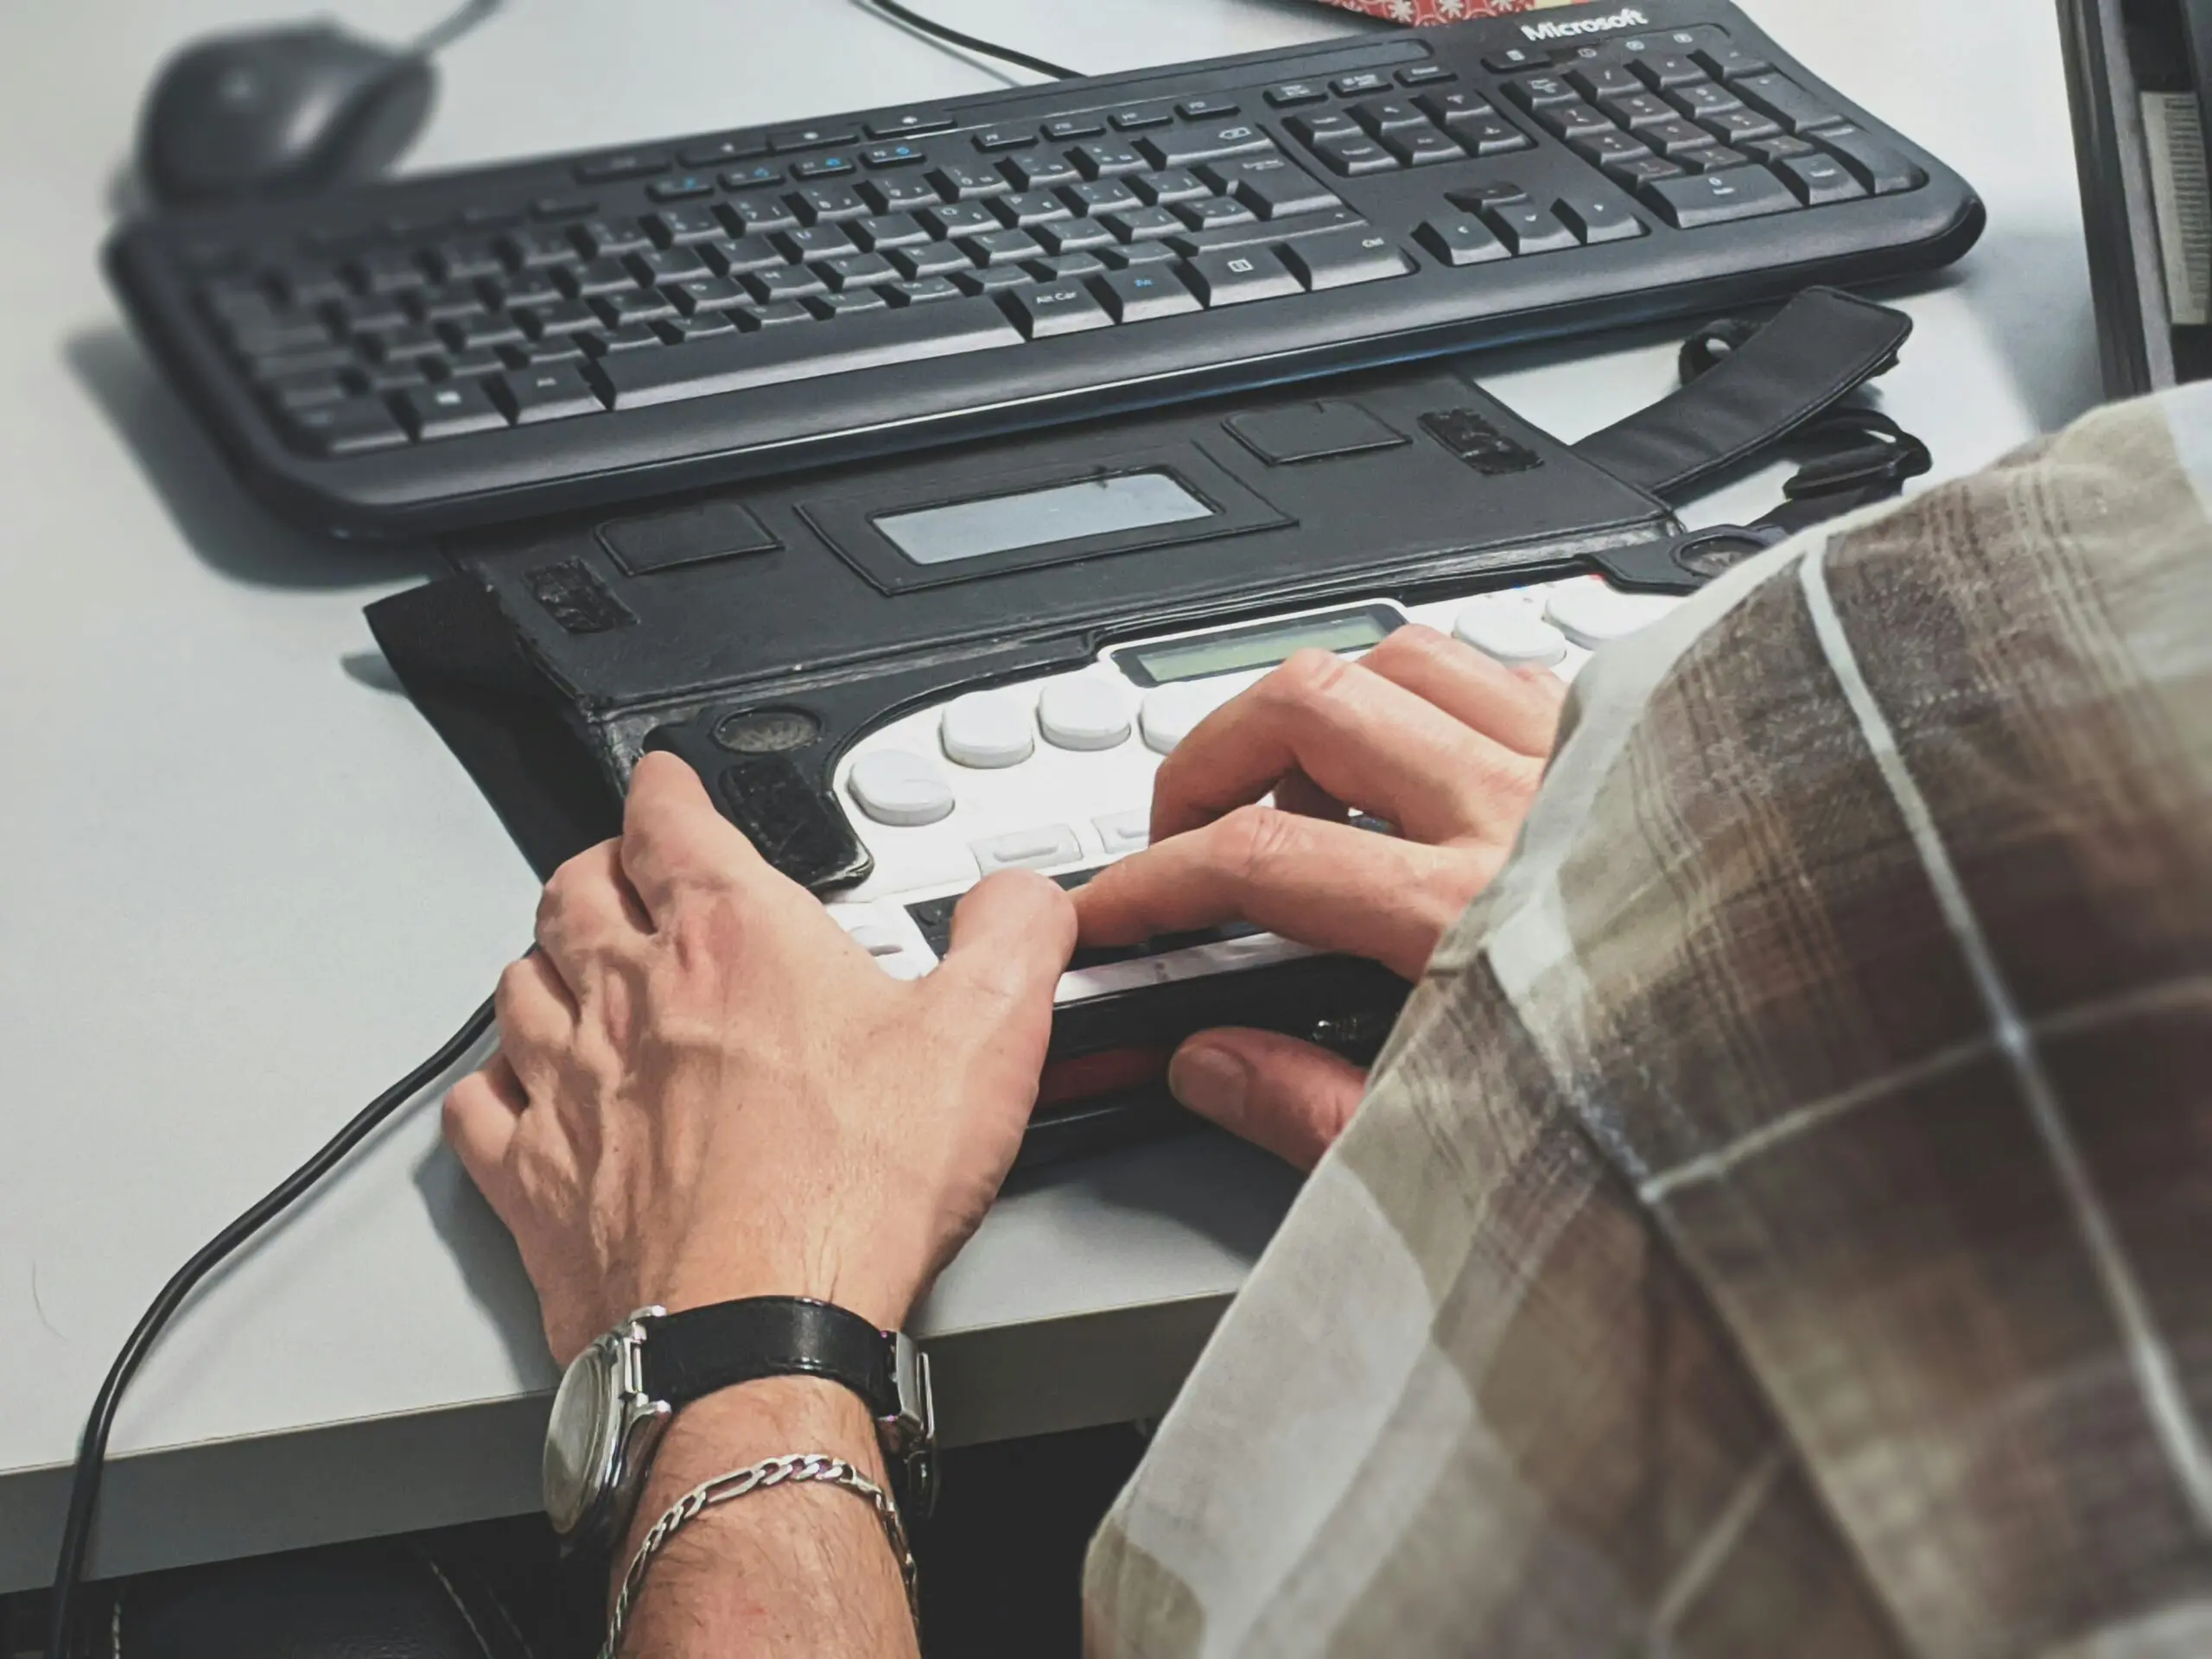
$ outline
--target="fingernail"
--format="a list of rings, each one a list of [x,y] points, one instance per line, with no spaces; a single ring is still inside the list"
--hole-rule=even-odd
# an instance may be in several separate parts
[[[1234,1130],[1243,1121],[1249,1080],[1247,1068],[1239,1058],[1218,1046],[1199,1042],[1185,1044],[1171,1059],[1166,1079],[1173,1096],[1187,1109]]]

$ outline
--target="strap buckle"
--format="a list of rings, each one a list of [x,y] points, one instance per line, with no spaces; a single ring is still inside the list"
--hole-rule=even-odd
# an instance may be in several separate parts
[[[926,1521],[933,1509],[936,1494],[936,1421],[929,1356],[903,1332],[886,1332],[887,1367],[897,1406],[893,1414],[875,1419],[879,1444],[899,1477],[901,1503],[915,1518]]]
[[[1792,503],[1839,494],[1894,494],[1910,479],[1925,474],[1932,469],[1932,456],[1925,443],[1897,425],[1892,418],[1872,410],[1843,410],[1830,414],[1802,435],[1808,445],[1857,438],[1850,447],[1808,461],[1784,486],[1785,497]]]

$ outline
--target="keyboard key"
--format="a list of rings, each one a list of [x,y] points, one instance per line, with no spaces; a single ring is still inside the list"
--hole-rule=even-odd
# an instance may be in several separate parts
[[[1789,137],[1782,137],[1755,141],[1745,147],[1748,152],[1759,160],[1772,163],[1789,159],[1815,156],[1822,154],[1814,144],[1803,139]]]
[[[887,299],[894,305],[916,305],[962,298],[962,290],[946,276],[935,276],[899,283],[884,290]]]
[[[1603,167],[1652,157],[1653,153],[1649,147],[1630,135],[1610,129],[1604,132],[1587,135],[1574,141],[1573,148],[1586,160]]]
[[[360,336],[360,343],[377,360],[392,362],[437,355],[443,346],[432,328],[416,324],[387,330],[365,333]]]
[[[1071,158],[1085,178],[1095,181],[1145,170],[1147,163],[1136,149],[1120,143],[1094,141],[1079,145],[1071,154]]]
[[[848,230],[841,224],[820,224],[780,233],[773,241],[787,256],[795,260],[810,260],[831,257],[860,251],[857,243]]]
[[[738,196],[721,205],[722,217],[737,235],[768,234],[797,227],[801,220],[792,207],[782,198],[761,194]]]
[[[1042,151],[1033,154],[1023,153],[1008,157],[1002,165],[1018,189],[1026,190],[1052,188],[1075,183],[1082,177],[1080,172],[1060,151]]]
[[[1414,234],[1417,242],[1446,265],[1458,267],[1496,262],[1510,257],[1512,253],[1483,220],[1469,213],[1431,219],[1421,226]]]
[[[1876,195],[1905,193],[1923,188],[1928,181],[1927,175],[1908,158],[1855,125],[1821,129],[1816,135],[1819,143],[1837,155],[1866,188]]]
[[[1179,260],[1177,251],[1165,242],[1154,240],[1143,240],[1117,247],[1101,250],[1098,256],[1111,270],[1135,269],[1160,264],[1174,264]]]
[[[1465,124],[1495,116],[1495,108],[1488,99],[1475,92],[1464,90],[1427,93],[1415,100],[1417,106],[1435,123],[1449,130]]]
[[[1002,227],[996,215],[989,207],[980,203],[957,203],[923,211],[918,217],[934,236],[945,238],[986,232]]]
[[[1693,229],[1796,209],[1801,205],[1796,196],[1771,172],[1747,166],[1729,171],[1652,182],[1641,190],[1642,198],[1669,224],[1679,229]]]
[[[1747,104],[1777,120],[1791,133],[1802,134],[1827,127],[1847,125],[1846,118],[1821,99],[1785,76],[1777,73],[1765,73],[1734,79],[1734,89]]]
[[[585,331],[598,327],[598,317],[583,302],[570,300],[550,305],[534,307],[516,314],[532,337],[542,340]]]
[[[485,308],[482,295],[474,283],[442,284],[416,290],[409,299],[413,314],[424,323],[434,323],[480,313]]]
[[[1560,200],[1555,204],[1554,213],[1586,245],[1638,239],[1649,232],[1643,222],[1621,202],[1609,196],[1585,194]]]
[[[1508,74],[1528,68],[1548,66],[1551,60],[1549,53],[1516,46],[1486,56],[1483,60],[1484,67],[1493,73]]]
[[[477,237],[457,240],[433,251],[430,257],[442,280],[450,283],[471,281],[505,274],[505,261],[493,242]],[[318,301],[310,298],[297,302],[314,303]],[[338,297],[326,294],[321,298]]]
[[[1065,825],[1050,825],[969,842],[969,849],[983,874],[988,875],[1001,870],[1046,868],[1077,861],[1083,856],[1075,830]]]
[[[684,349],[611,357],[595,365],[594,372],[618,409],[643,406],[764,385],[1019,345],[1025,336],[997,306],[986,299],[891,308],[848,317],[825,330],[771,328],[696,344]]]
[[[363,372],[367,391],[373,395],[383,395],[425,384],[429,378],[422,363],[411,360],[407,362],[376,365]]]
[[[1132,107],[1115,111],[1109,118],[1115,130],[1124,132],[1141,130],[1172,124],[1175,112],[1171,106],[1154,105]]]
[[[1693,120],[1705,121],[1743,109],[1743,101],[1726,88],[1709,81],[1677,89],[1667,94],[1669,101]]]
[[[1042,130],[1045,137],[1056,143],[1065,143],[1103,134],[1105,129],[1103,121],[1089,117],[1058,118],[1046,123]]]
[[[1492,117],[1464,124],[1454,129],[1453,135],[1469,153],[1478,157],[1487,158],[1533,148],[1535,140],[1500,117]]]
[[[1624,64],[1586,64],[1571,70],[1567,77],[1569,82],[1583,97],[1594,102],[1636,94],[1643,90],[1643,84]]]
[[[1696,61],[1716,79],[1734,83],[1746,77],[1765,73],[1772,68],[1767,60],[1752,51],[1735,47],[1716,47],[1700,50],[1694,54]]]
[[[1279,109],[1298,106],[1324,100],[1327,96],[1326,90],[1318,83],[1308,81],[1293,81],[1268,88],[1264,94],[1267,103],[1272,107]]]
[[[606,182],[645,176],[668,170],[671,162],[664,153],[654,151],[628,151],[599,157],[575,164],[573,173],[578,182],[587,184]]]
[[[742,327],[755,329],[774,328],[794,323],[810,323],[816,319],[802,302],[796,300],[775,302],[757,305],[746,312],[733,313]]]
[[[348,375],[335,370],[325,370],[284,377],[267,383],[263,389],[264,395],[283,410],[299,410],[340,401],[349,397],[352,388]]]
[[[1373,229],[1356,211],[1340,207],[1291,219],[1220,226],[1203,232],[1186,232],[1168,239],[1168,245],[1187,257],[1281,244],[1297,238],[1349,231],[1364,232]]]
[[[944,200],[963,201],[1007,194],[1014,188],[1004,173],[988,163],[963,162],[941,165],[928,175],[929,182],[935,186]]]
[[[616,328],[655,321],[676,315],[676,308],[656,290],[634,289],[627,292],[605,295],[592,302],[593,308],[609,327]]]
[[[246,362],[246,371],[257,385],[269,385],[296,375],[349,367],[355,359],[352,351],[344,346],[334,346],[254,358]]]
[[[1691,58],[1679,54],[1653,54],[1638,57],[1634,65],[1635,71],[1648,86],[1662,92],[1705,81],[1709,78],[1705,70]]]
[[[997,153],[1028,148],[1039,143],[1036,132],[1027,129],[1007,127],[994,127],[976,134],[974,140],[975,147],[984,153]]]
[[[1510,99],[1522,109],[1534,112],[1550,107],[1581,103],[1580,92],[1563,77],[1548,74],[1527,77],[1506,83],[1504,89]]]
[[[1116,179],[1085,182],[1066,187],[1062,196],[1080,215],[1125,211],[1143,205],[1129,185]]]
[[[1013,264],[1042,256],[1046,250],[1038,238],[1024,229],[1001,229],[963,239],[962,247],[978,265],[999,265]]]
[[[1300,279],[1272,251],[1262,246],[1242,251],[1200,253],[1188,261],[1186,275],[1192,288],[1208,308],[1300,294],[1305,290]]]
[[[520,270],[540,270],[571,263],[580,257],[569,239],[558,232],[538,227],[508,233],[500,239],[499,249],[508,264]]]
[[[1617,130],[1611,118],[1591,105],[1577,101],[1548,106],[1538,112],[1538,122],[1556,137],[1569,140],[1589,133]]]
[[[1388,90],[1390,83],[1385,75],[1370,71],[1337,77],[1331,82],[1332,89],[1340,97],[1353,98]]]
[[[1171,205],[1179,201],[1202,198],[1224,187],[1211,186],[1189,169],[1155,169],[1131,176],[1126,182],[1141,200],[1149,205]]]
[[[1005,307],[1026,335],[1032,339],[1048,338],[1112,326],[1114,319],[1086,284],[1077,281],[1062,281],[1012,291],[1002,297]]]
[[[359,454],[404,445],[408,436],[385,403],[374,398],[354,399],[285,412],[281,423],[295,444],[315,454],[331,457]]]
[[[969,270],[954,275],[952,280],[968,295],[980,296],[996,295],[1028,286],[1037,279],[1028,267],[1022,265],[1006,265]]]
[[[1310,147],[1318,147],[1325,143],[1337,140],[1359,140],[1368,137],[1364,129],[1349,116],[1338,110],[1294,118],[1287,124],[1294,135]]]
[[[1782,130],[1778,123],[1763,113],[1747,108],[1722,113],[1705,118],[1702,124],[1725,144],[1741,147],[1754,142],[1779,135]]]
[[[818,156],[796,163],[791,169],[791,176],[797,181],[813,181],[850,175],[859,169],[854,157],[840,153]]]
[[[417,439],[429,440],[506,428],[508,418],[493,402],[483,382],[478,378],[448,382],[397,394],[395,399],[404,421]]]
[[[952,814],[956,798],[941,767],[935,760],[905,751],[883,749],[861,755],[852,765],[847,780],[848,790],[864,814],[877,823],[891,826],[916,827],[935,823]]]
[[[532,217],[543,222],[557,222],[588,217],[597,210],[598,203],[594,199],[587,197],[542,197],[533,201],[531,210]]]
[[[587,257],[601,258],[618,257],[652,247],[653,238],[635,221],[612,219],[594,219],[575,228],[572,233]]]
[[[787,263],[785,255],[766,236],[748,235],[702,245],[702,257],[728,276],[740,276],[753,271],[775,268]]]
[[[860,159],[864,165],[873,169],[885,169],[924,164],[928,157],[921,147],[912,143],[893,143],[874,145],[862,149]]]
[[[521,343],[524,336],[519,322],[509,315],[481,315],[442,325],[442,334],[455,352],[473,352]]]
[[[824,319],[836,320],[886,308],[889,302],[881,292],[871,288],[859,288],[819,296],[808,302],[809,306]]]
[[[948,242],[933,242],[914,246],[899,248],[890,254],[891,262],[911,281],[967,271],[972,268],[972,261],[957,245]]]
[[[1493,228],[1517,257],[1562,251],[1580,246],[1578,238],[1552,211],[1532,205],[1500,207],[1491,211],[1489,218]]]
[[[809,298],[826,291],[827,285],[819,274],[805,265],[789,265],[782,268],[748,274],[742,279],[745,286],[763,303]]]
[[[1414,270],[1413,263],[1384,234],[1370,231],[1304,238],[1284,244],[1280,256],[1294,276],[1310,290],[1319,291],[1405,275]]]
[[[1465,160],[1466,154],[1459,143],[1443,132],[1430,127],[1416,131],[1392,133],[1382,141],[1388,149],[1409,167]]]
[[[868,216],[870,207],[850,186],[832,184],[810,186],[792,193],[790,202],[807,225],[836,224]]]
[[[715,181],[710,175],[686,174],[671,179],[657,181],[648,188],[647,195],[654,201],[665,202],[686,200],[710,195],[715,191]]]
[[[1682,152],[1677,158],[1688,171],[1706,173],[1717,173],[1751,166],[1751,158],[1741,152],[1716,144],[1711,147]]]
[[[1146,207],[1103,216],[1101,221],[1121,242],[1132,242],[1173,235],[1185,228],[1183,221],[1166,208],[1157,207]]]
[[[832,124],[788,128],[772,132],[768,136],[769,147],[773,153],[783,154],[856,143],[861,136],[857,128],[849,124]]]
[[[1656,93],[1640,91],[1631,95],[1605,100],[1601,105],[1617,124],[1632,131],[1678,120],[1681,113],[1670,104]]]
[[[1341,175],[1356,177],[1398,169],[1402,164],[1396,157],[1374,140],[1363,137],[1354,139],[1333,138],[1316,146],[1316,153],[1329,168]]]
[[[950,115],[937,111],[913,111],[902,112],[867,124],[866,132],[871,139],[886,140],[906,137],[924,136],[952,129],[957,124]]]
[[[1478,214],[1497,207],[1528,203],[1531,199],[1527,190],[1515,181],[1497,178],[1471,188],[1452,190],[1446,199],[1454,206]]]
[[[1101,254],[1096,251],[1082,251],[1055,256],[1031,263],[1027,268],[1041,281],[1048,283],[1103,273],[1108,268]]]
[[[1433,63],[1402,68],[1396,73],[1396,79],[1402,86],[1412,87],[1431,85],[1456,79],[1456,73],[1446,66]]]
[[[1239,105],[1232,99],[1213,97],[1201,97],[1185,100],[1178,105],[1178,111],[1185,119],[1196,120],[1235,117],[1240,113]]]
[[[578,337],[585,348],[594,358],[607,359],[659,347],[664,342],[659,334],[649,324],[635,324],[615,328],[604,328],[596,333]]]
[[[1347,112],[1371,136],[1380,137],[1390,132],[1412,129],[1427,129],[1430,124],[1428,117],[1411,102],[1391,99],[1371,99],[1352,105]]]
[[[687,168],[715,168],[767,154],[768,148],[765,136],[744,133],[687,146],[677,152],[677,163]]]
[[[855,240],[867,250],[880,251],[930,241],[930,234],[911,213],[892,213],[866,217],[849,227]]]
[[[738,192],[772,186],[782,181],[785,175],[784,168],[770,162],[747,162],[737,168],[722,171],[718,181],[725,189]]]
[[[1171,270],[1136,269],[1110,271],[1092,279],[1091,287],[1115,320],[1125,323],[1202,310],[1201,302]]]
[[[880,213],[900,213],[937,204],[943,200],[935,186],[925,178],[909,176],[863,181],[855,188],[872,210]]]
[[[1677,117],[1667,121],[1652,124],[1640,130],[1636,136],[1644,143],[1671,159],[1679,160],[1691,151],[1717,145],[1718,141],[1702,128],[1683,118]]]
[[[517,424],[528,424],[602,411],[604,405],[581,369],[571,363],[559,363],[509,374],[486,383],[489,392]]]
[[[1686,171],[1679,163],[1650,155],[1647,150],[1642,156],[1608,162],[1605,168],[1607,174],[1626,187],[1634,189],[1659,180],[1682,176]]]
[[[1023,191],[998,198],[991,205],[1001,222],[1012,228],[1020,228],[1071,217],[1071,209],[1051,191]]]
[[[1271,149],[1274,143],[1263,130],[1252,124],[1233,123],[1228,124],[1179,130],[1147,137],[1141,144],[1154,166],[1162,168],[1183,168],[1205,161]]]
[[[1241,202],[1224,198],[1213,197],[1179,204],[1172,212],[1192,229],[1203,231],[1226,226],[1252,223],[1256,216]]]
[[[1115,245],[1115,232],[1101,219],[1072,219],[1047,223],[1035,227],[1033,233],[1048,253],[1056,256],[1101,249]]]
[[[347,273],[358,288],[370,294],[387,294],[411,289],[424,285],[428,280],[426,273],[410,256],[394,250],[379,250],[362,255],[346,267]]]
[[[732,308],[744,304],[749,297],[747,291],[729,276],[707,276],[674,283],[664,289],[669,298],[686,316]]]
[[[696,247],[681,246],[669,249],[658,249],[632,255],[626,263],[640,283],[652,284],[685,280],[696,276],[712,274],[705,259]]]
[[[1818,207],[1866,197],[1867,188],[1840,162],[1825,155],[1806,157],[1786,157],[1777,160],[1774,169],[1803,204]]]

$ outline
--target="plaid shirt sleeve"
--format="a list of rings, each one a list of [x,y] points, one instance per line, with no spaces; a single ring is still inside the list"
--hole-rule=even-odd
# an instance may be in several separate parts
[[[1798,540],[1730,575],[1649,634],[1602,655],[1577,684],[1562,744],[1514,861],[1439,949],[1340,1143],[1320,1165],[1215,1337],[1090,1550],[1084,1620],[1092,1659],[1340,1654],[1788,1659],[2146,1659],[2212,1655],[2212,386],[2103,411],[1992,470]]]

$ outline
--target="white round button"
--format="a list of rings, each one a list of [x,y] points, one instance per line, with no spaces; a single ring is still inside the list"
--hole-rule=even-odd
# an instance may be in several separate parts
[[[1028,759],[1033,750],[1033,735],[1027,713],[1020,699],[1005,692],[987,691],[963,695],[947,705],[941,716],[941,741],[946,754],[957,764],[972,768],[1001,768],[1018,765]]]
[[[1116,747],[1129,736],[1131,722],[1128,699],[1118,686],[1098,678],[1080,677],[1049,683],[1043,690],[1038,703],[1038,722],[1047,741],[1059,748],[1080,751],[1097,751]]]
[[[1567,644],[1566,638],[1522,600],[1501,597],[1486,597],[1471,601],[1459,611],[1454,621],[1453,633],[1463,642],[1507,665],[1555,665],[1564,658]]]
[[[1575,644],[1593,651],[1606,643],[1630,636],[1669,614],[1677,601],[1670,596],[1624,593],[1593,577],[1562,583],[1549,592],[1544,617]]]
[[[1179,684],[1156,688],[1145,694],[1141,714],[1141,725],[1145,745],[1162,755],[1172,753],[1194,727],[1216,708],[1217,701],[1208,694],[1203,684]]]
[[[854,799],[870,819],[887,825],[912,827],[935,823],[949,816],[954,809],[954,794],[939,768],[929,759],[901,750],[880,750],[861,756],[853,765],[847,782]]]

